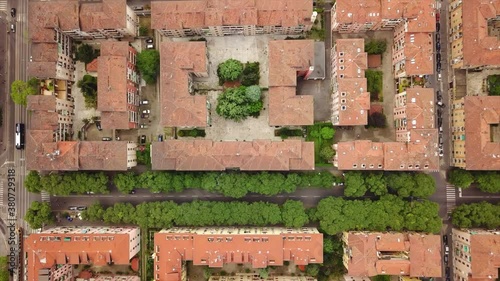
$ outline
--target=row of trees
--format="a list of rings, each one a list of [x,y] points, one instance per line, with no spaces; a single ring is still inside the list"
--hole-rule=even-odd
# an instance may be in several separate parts
[[[56,174],[40,175],[37,171],[32,171],[26,176],[24,184],[26,188],[31,192],[37,193],[44,191],[54,195],[69,195],[74,193],[79,194],[83,194],[87,192],[91,192],[99,194],[104,194],[109,193],[108,186],[109,178],[102,172],[97,173],[75,172],[69,172],[62,174]]]
[[[483,228],[494,229],[500,227],[500,205],[498,204],[495,205],[490,203],[484,202],[479,203],[464,204],[457,207],[453,210],[452,215],[452,222],[455,226],[463,228]]]
[[[438,214],[439,208],[438,204],[430,201],[407,202],[393,195],[386,195],[381,197],[379,201],[359,200],[346,200],[342,198],[329,197],[320,201],[316,209],[310,212],[311,220],[315,220],[319,221],[320,227],[326,234],[334,235],[344,231],[355,230],[386,231],[386,230],[397,231],[420,231],[432,233],[439,233],[442,225],[442,221]]]
[[[347,197],[363,197],[368,191],[378,196],[389,194],[394,194],[403,197],[410,197],[410,196],[422,198],[428,197],[436,191],[436,184],[434,178],[428,174],[420,173],[394,173],[389,172],[385,173],[381,172],[375,172],[365,173],[357,171],[353,171],[349,172],[346,172],[344,177],[345,183],[344,195]]]
[[[177,204],[172,201],[142,203],[134,207],[131,203],[118,203],[111,207],[104,208],[98,203],[92,205],[85,211],[81,213],[84,220],[97,221],[103,221],[107,223],[119,224],[120,223],[137,225],[147,228],[164,228],[171,227],[175,225],[184,226],[219,226],[223,225],[246,226],[260,226],[283,225],[287,227],[299,227],[303,226],[309,222],[309,218],[301,201],[288,200],[282,205],[275,204],[264,202],[227,202],[205,201],[195,201],[188,203]]]
[[[153,192],[179,192],[189,188],[199,188],[211,192],[220,193],[226,196],[234,198],[240,198],[249,193],[256,193],[270,196],[282,193],[290,193],[295,191],[299,187],[314,187],[327,188],[332,187],[334,182],[339,182],[342,180],[327,172],[295,173],[282,173],[270,172],[248,173],[235,172],[231,173],[205,172],[176,172],[154,171],[147,171],[141,174],[127,173],[121,173],[116,175],[113,179],[115,186],[122,192],[127,194],[136,188],[145,188],[149,189]]]
[[[478,185],[478,188],[484,192],[495,193],[500,193],[500,173],[496,171],[479,171],[475,172],[469,171],[462,169],[455,169],[451,170],[448,176],[448,180],[457,187],[464,189],[470,187],[475,181]]]
[[[29,224],[32,229],[37,229],[54,222],[54,217],[50,206],[48,202],[43,202],[34,201],[28,209],[25,215],[24,220]]]

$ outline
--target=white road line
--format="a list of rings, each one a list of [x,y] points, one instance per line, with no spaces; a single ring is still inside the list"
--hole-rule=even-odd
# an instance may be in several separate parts
[[[4,190],[3,188],[4,184],[3,180],[0,180],[0,206],[3,206],[4,204]]]
[[[0,0],[0,11],[7,11],[7,0]]]
[[[43,191],[42,190],[41,195],[42,202],[50,202],[50,194],[45,191]]]

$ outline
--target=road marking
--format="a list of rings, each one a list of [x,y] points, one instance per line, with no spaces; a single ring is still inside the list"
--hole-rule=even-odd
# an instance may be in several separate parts
[[[41,195],[42,202],[50,202],[50,194],[45,191],[43,191],[42,190]]]
[[[0,11],[7,11],[7,0],[0,0]]]
[[[452,212],[456,205],[456,188],[454,185],[448,184],[446,186],[446,198],[447,212],[450,213]]]
[[[3,180],[0,180],[0,206],[3,206],[4,204],[4,200],[3,196],[4,198]]]

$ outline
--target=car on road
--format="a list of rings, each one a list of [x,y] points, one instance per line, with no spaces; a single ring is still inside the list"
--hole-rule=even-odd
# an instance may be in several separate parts
[[[112,141],[112,138],[110,137],[104,137],[103,136],[102,141]]]
[[[76,208],[78,209],[76,210],[82,211],[87,210],[87,207],[85,206],[80,206]]]
[[[146,142],[146,135],[141,135],[139,138],[139,143],[141,144],[145,144]]]
[[[439,101],[436,103],[439,107],[444,108],[445,106],[445,105],[442,101]]]
[[[16,149],[24,149],[25,143],[25,127],[24,123],[16,123],[15,126],[15,145]]]
[[[146,43],[153,44],[153,38],[148,38],[147,40],[146,38]]]
[[[436,67],[436,71],[439,72],[441,71],[441,64],[438,60]]]
[[[445,245],[448,245],[448,235],[443,235],[443,241]]]
[[[145,113],[141,114],[141,117],[144,118],[149,118],[149,114],[143,114]]]
[[[436,32],[439,32],[440,30],[440,24],[438,21],[436,24]]]
[[[440,91],[438,91],[440,90],[436,91],[437,100],[442,100],[442,95]]]
[[[450,267],[446,267],[445,269],[445,273],[446,277],[449,277],[450,273]]]
[[[444,153],[442,149],[440,149],[439,152],[439,157],[443,157],[444,155]]]
[[[441,125],[439,128],[439,133],[443,133],[443,128]]]
[[[150,114],[151,110],[150,109],[146,109],[141,112],[144,114]]]
[[[440,41],[440,34],[438,33],[436,33],[435,38],[436,42]]]
[[[99,121],[95,121],[96,128],[100,131],[102,131],[101,122]]]
[[[441,61],[441,55],[442,54],[438,53],[436,55],[436,61],[439,62]]]
[[[437,122],[438,124],[438,126],[442,126],[442,119],[443,118],[439,117]]]
[[[449,246],[445,246],[445,253],[449,253]]]
[[[159,142],[163,142],[163,135],[158,135],[158,140]]]
[[[17,13],[16,8],[11,8],[10,13],[11,13],[11,17],[14,18],[15,18]]]
[[[139,103],[142,105],[148,105],[149,103],[149,101],[147,100],[143,100]]]
[[[448,264],[449,257],[448,254],[445,254],[444,256],[444,260],[445,264]]]
[[[440,20],[440,14],[438,11],[436,14],[436,22],[439,22]]]
[[[74,219],[70,216],[67,216],[66,219],[70,222],[74,221],[72,220]]]
[[[440,42],[436,42],[436,49],[438,52],[442,49],[441,48]]]
[[[140,11],[144,10],[144,7],[142,6],[134,6],[131,8],[135,11]]]
[[[147,128],[150,127],[146,124],[140,124],[140,128]]]
[[[32,62],[33,60],[33,58],[30,54],[29,61]]]
[[[152,44],[147,44],[146,48],[149,49],[154,49],[154,45]]]
[[[442,76],[441,73],[438,73],[437,78],[438,76],[438,81],[441,81],[442,80]]]
[[[78,207],[76,206],[71,206],[67,209],[71,210],[75,210],[74,211],[78,210]]]
[[[10,28],[10,32],[15,33],[16,30],[15,25],[14,23],[11,23]]]
[[[137,190],[133,189],[128,193],[130,194],[134,194],[137,192],[135,191]]]

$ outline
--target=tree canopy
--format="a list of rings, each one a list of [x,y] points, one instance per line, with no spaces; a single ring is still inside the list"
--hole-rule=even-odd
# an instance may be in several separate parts
[[[222,83],[221,84],[225,82],[237,81],[239,79],[243,72],[243,65],[240,61],[233,59],[228,59],[218,65],[217,72],[219,78]]]
[[[463,169],[454,169],[449,172],[448,179],[450,183],[457,187],[464,189],[470,187],[470,185],[475,181],[474,177],[471,172],[468,171]]]
[[[104,194],[109,193],[108,186],[107,186],[109,179],[103,172],[96,173],[84,172],[68,172],[56,174],[57,173],[41,176],[35,171],[30,171],[26,178],[25,187],[31,192],[40,192],[42,190],[54,195],[69,195],[73,193],[80,194],[84,194],[87,192],[92,192],[98,194]]]
[[[498,75],[491,75],[487,77],[488,93],[492,96],[500,96],[500,75],[496,74]]]
[[[368,115],[368,122],[367,127],[376,128],[384,128],[387,126],[386,115],[380,112],[374,112]]]
[[[144,50],[137,55],[137,59],[136,64],[139,71],[142,77],[146,82],[148,84],[155,84],[160,71],[160,55],[158,51],[153,49],[147,49],[149,50]]]
[[[83,76],[82,80],[77,81],[77,87],[80,88],[85,100],[85,107],[88,108],[97,108],[97,77],[92,76],[87,74]]]
[[[258,117],[263,107],[263,103],[262,98],[254,102],[255,88],[251,89],[249,94],[247,94],[247,87],[243,86],[235,88],[230,88],[226,89],[223,93],[219,95],[217,99],[217,103],[216,112],[221,116],[227,119],[230,119],[238,122],[243,120],[250,116]],[[251,98],[248,98],[250,94]]]
[[[387,45],[387,41],[385,40],[371,40],[365,43],[365,52],[369,54],[369,55],[378,54],[382,54],[386,51]]]
[[[54,221],[54,217],[51,209],[49,203],[45,202],[42,203],[35,200],[28,209],[24,218],[27,223],[29,224],[32,229],[36,229],[41,228],[45,225],[52,223]]]
[[[364,176],[361,172],[357,171],[353,171],[349,172],[346,172],[344,177],[345,181],[344,195],[347,197],[360,197],[364,196],[367,190],[367,186],[365,184]]]
[[[37,94],[38,85],[37,84],[38,80],[36,78],[32,78],[27,82],[20,80],[15,80],[11,85],[11,97],[14,103],[17,104],[26,106],[27,104],[27,96]]]
[[[76,59],[86,64],[90,63],[91,62],[96,58],[99,56],[100,52],[99,50],[94,50],[91,45],[87,44],[81,44],[77,49],[76,55]]]
[[[405,230],[412,231],[420,231],[434,233],[439,233],[442,225],[442,222],[438,214],[439,208],[439,204],[428,201],[407,202],[393,195],[386,195],[381,197],[379,201],[359,200],[346,200],[342,198],[328,197],[320,201],[314,214],[314,218],[318,220],[321,228],[325,233],[332,235],[352,230],[387,231],[401,231]]]
[[[480,203],[462,204],[455,208],[452,212],[452,222],[456,227],[465,228],[481,228],[494,229],[500,227],[500,204],[493,204],[485,202]]]
[[[259,62],[247,62],[244,69],[242,73],[241,82],[242,85],[244,86],[259,85],[260,77],[260,66]]]
[[[195,201],[188,203],[177,204],[172,201],[154,202],[142,203],[134,207],[131,203],[117,203],[109,208],[104,208],[97,203],[90,206],[87,210],[82,212],[82,216],[83,220],[98,221],[102,220],[106,223],[116,223],[135,224],[147,228],[163,228],[175,226],[217,226],[222,225],[245,226],[269,226],[283,224],[287,227],[300,227],[308,221],[305,210],[301,202],[294,203],[294,201],[289,200],[282,206],[275,204],[264,202],[228,202],[206,201]]]

